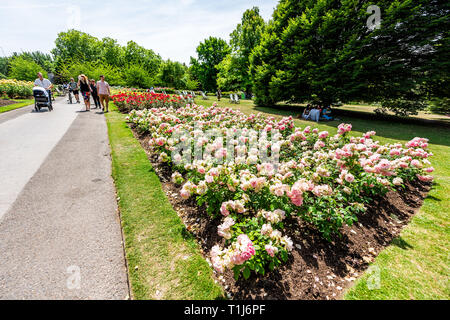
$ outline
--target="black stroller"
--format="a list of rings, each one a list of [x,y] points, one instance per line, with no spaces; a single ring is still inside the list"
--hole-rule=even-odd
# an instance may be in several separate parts
[[[33,95],[35,99],[35,108],[36,112],[39,112],[42,107],[47,107],[49,111],[52,111],[53,109],[50,95],[49,94],[44,88],[40,87],[34,87],[33,90]]]

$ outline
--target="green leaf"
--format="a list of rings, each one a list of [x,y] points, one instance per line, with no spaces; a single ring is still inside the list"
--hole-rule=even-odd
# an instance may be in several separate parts
[[[250,269],[246,267],[243,271],[243,275],[246,280],[250,277]]]
[[[233,269],[234,273],[234,279],[237,281],[239,277],[240,273],[240,269],[239,268],[235,268]]]

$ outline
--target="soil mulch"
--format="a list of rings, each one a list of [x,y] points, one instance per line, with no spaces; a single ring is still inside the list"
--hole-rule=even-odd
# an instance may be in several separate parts
[[[0,99],[0,107],[2,107],[17,103],[17,102],[12,100],[8,100]]]
[[[358,221],[351,227],[347,226],[342,229],[342,236],[334,238],[332,242],[325,241],[318,232],[296,217],[285,220],[285,233],[290,236],[295,245],[288,262],[265,276],[258,276],[254,274],[246,281],[242,277],[236,282],[231,270],[222,275],[215,274],[216,280],[222,285],[228,296],[234,299],[301,299],[316,300],[339,299],[346,288],[350,287],[382,250],[391,243],[406,248],[411,246],[398,237],[401,231],[421,206],[432,185],[419,182],[407,184],[406,189],[399,192],[391,191],[386,196],[375,199],[365,213],[358,215]],[[213,219],[208,216],[204,207],[199,207],[193,199],[184,200],[178,195],[181,188],[170,181],[172,172],[170,167],[157,161],[158,156],[152,152],[148,145],[149,137],[141,136],[133,129],[134,135],[140,142],[161,182],[162,186],[172,205],[186,226],[186,237],[196,237],[205,258],[209,258],[209,252],[215,244],[225,242],[217,233],[217,227],[221,222],[221,218]]]

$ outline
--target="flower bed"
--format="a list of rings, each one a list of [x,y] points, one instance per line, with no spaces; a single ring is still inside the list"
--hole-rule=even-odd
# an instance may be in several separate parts
[[[316,229],[328,240],[339,234],[343,225],[353,225],[357,217],[375,197],[385,194],[394,186],[401,186],[407,181],[419,180],[425,182],[433,180],[429,174],[433,169],[427,159],[431,154],[427,152],[427,139],[415,138],[405,145],[397,144],[382,145],[372,139],[376,132],[369,132],[360,137],[350,137],[351,125],[341,124],[336,135],[308,127],[302,129],[294,127],[293,118],[284,118],[279,121],[259,115],[246,115],[233,109],[208,108],[188,105],[178,109],[167,107],[131,111],[127,119],[142,134],[150,134],[149,143],[153,151],[159,155],[159,161],[167,163],[176,171],[172,177],[174,183],[183,185],[180,194],[185,199],[194,197],[199,205],[205,205],[212,218],[222,217],[222,224],[218,226],[218,234],[223,237],[223,241],[211,249],[211,260],[216,271],[223,272],[227,269],[233,269],[236,279],[242,273],[245,279],[253,272],[263,274],[285,262],[294,244],[286,234],[284,221],[287,217],[298,216],[306,223]],[[169,155],[181,141],[209,152],[210,157],[182,165]],[[220,163],[230,150],[225,149],[221,139],[206,138],[202,132],[207,129],[215,129],[224,135],[239,131],[241,136],[232,138],[235,151],[241,155],[225,163]],[[253,146],[279,152],[279,164],[260,161]],[[251,129],[261,130],[271,134],[271,140],[263,135],[259,137]],[[279,139],[273,144],[274,137]]]
[[[27,98],[33,95],[32,89],[34,85],[33,82],[25,81],[20,81],[13,79],[0,79],[0,95],[5,95],[9,98]]]
[[[132,110],[138,110],[152,108],[157,108],[170,107],[179,108],[186,105],[186,101],[179,96],[175,95],[170,95],[159,93],[142,92],[130,91],[125,92],[120,92],[116,94],[111,97],[115,104],[121,112],[129,112]]]

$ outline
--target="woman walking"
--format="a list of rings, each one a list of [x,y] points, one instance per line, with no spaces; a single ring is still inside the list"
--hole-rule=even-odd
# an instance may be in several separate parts
[[[96,82],[94,79],[91,79],[90,82],[90,86],[92,94],[92,98],[93,98],[95,104],[95,108],[101,108],[100,99],[99,99],[97,87]]]
[[[91,90],[88,79],[84,74],[83,74],[79,76],[78,85],[80,89],[82,95],[84,99],[84,102],[86,107],[86,111],[90,111],[90,98]]]

